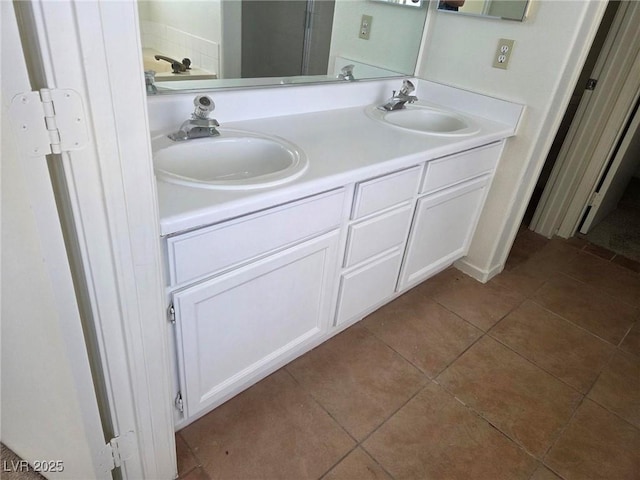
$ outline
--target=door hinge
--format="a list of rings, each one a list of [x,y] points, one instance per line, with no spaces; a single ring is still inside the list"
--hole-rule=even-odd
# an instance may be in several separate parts
[[[180,413],[184,413],[184,405],[183,398],[181,392],[178,392],[175,399],[174,404],[176,408]]]
[[[589,78],[587,81],[586,86],[586,90],[595,90],[598,80],[593,78]]]
[[[13,97],[9,110],[11,119],[20,149],[28,156],[37,157],[49,154],[82,149],[88,144],[88,136],[82,98],[76,91],[69,89],[42,89],[38,91],[21,93]]]
[[[101,472],[108,472],[122,465],[127,460],[133,457],[136,451],[136,436],[134,431],[130,431],[123,435],[114,437],[107,443],[99,453],[98,463]]]
[[[169,322],[173,324],[177,323],[176,322],[176,319],[175,308],[172,302],[167,309],[167,314]]]
[[[593,207],[595,208],[599,207],[600,204],[602,200],[602,194],[599,193],[601,192],[594,191],[591,196],[587,204],[587,206]]]

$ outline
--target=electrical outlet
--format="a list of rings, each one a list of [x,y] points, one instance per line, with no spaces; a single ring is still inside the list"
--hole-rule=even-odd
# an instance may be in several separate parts
[[[372,20],[372,16],[366,15],[362,15],[360,27],[359,32],[359,38],[366,40],[369,40],[370,36],[371,26]]]
[[[514,40],[506,39],[499,39],[497,48],[494,57],[493,63],[493,67],[503,69],[507,69],[511,54],[513,50]]]

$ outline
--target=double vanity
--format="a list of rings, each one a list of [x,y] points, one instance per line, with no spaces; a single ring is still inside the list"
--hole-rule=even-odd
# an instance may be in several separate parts
[[[176,428],[182,427],[426,279],[464,257],[467,252],[506,138],[514,134],[523,109],[520,105],[416,79],[418,101],[391,111],[377,109],[400,83],[397,79],[345,84],[219,92],[211,95],[219,106],[213,114],[221,124],[217,135],[174,142],[166,136],[177,129],[192,111],[193,94],[150,99],[149,108],[163,242],[166,257],[168,328],[175,350]]]

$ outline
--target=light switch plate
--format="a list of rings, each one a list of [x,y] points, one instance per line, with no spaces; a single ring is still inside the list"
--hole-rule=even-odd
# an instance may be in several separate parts
[[[508,39],[499,39],[498,44],[496,51],[494,55],[493,66],[494,68],[507,69],[511,54],[513,50],[514,40]]]
[[[369,40],[370,36],[371,26],[372,20],[372,16],[366,15],[362,15],[360,28],[359,31],[359,38],[366,40]]]

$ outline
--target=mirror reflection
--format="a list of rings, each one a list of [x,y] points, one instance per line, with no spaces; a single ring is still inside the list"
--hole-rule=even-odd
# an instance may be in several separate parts
[[[427,8],[408,8],[402,4],[357,0],[139,0],[138,5],[145,71],[156,71],[155,76],[147,74],[147,83],[153,83],[158,93],[189,89],[328,81],[343,81],[413,74],[421,41]]]
[[[474,15],[520,21],[524,20],[528,4],[528,0],[439,0],[438,10],[450,12],[456,12]]]

